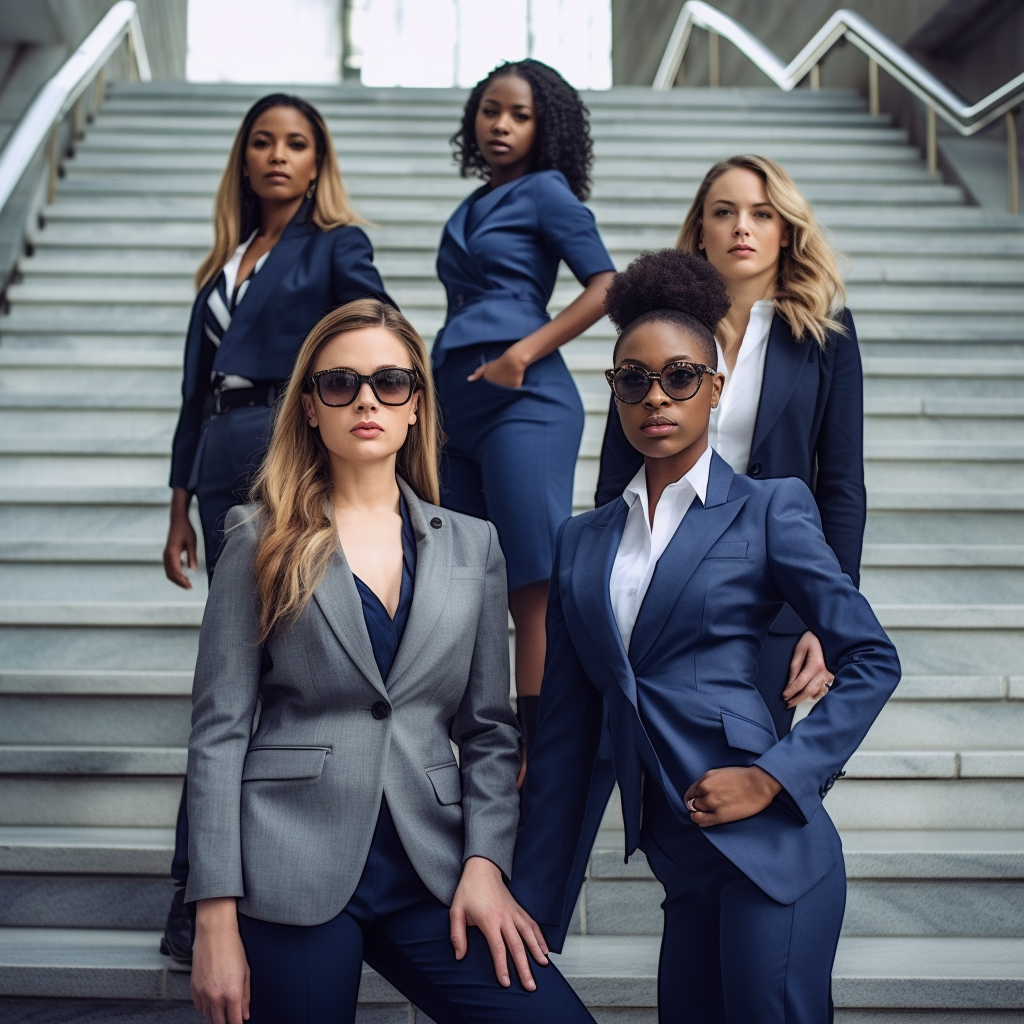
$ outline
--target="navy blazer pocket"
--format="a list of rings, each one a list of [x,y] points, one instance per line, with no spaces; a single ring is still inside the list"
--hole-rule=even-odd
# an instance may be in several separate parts
[[[704,559],[721,558],[747,558],[748,543],[745,541],[728,541],[716,544],[705,554]]]
[[[458,804],[461,800],[461,782],[459,765],[454,761],[449,763],[425,769],[433,787],[438,802],[443,805]]]
[[[723,709],[721,715],[728,745],[734,748],[740,749],[760,755],[765,753],[775,745],[777,741],[774,735],[765,727],[751,720]]]
[[[327,754],[331,751],[329,747],[299,747],[268,746],[252,748],[247,752],[241,781],[262,780],[280,780],[317,778],[321,775]]]

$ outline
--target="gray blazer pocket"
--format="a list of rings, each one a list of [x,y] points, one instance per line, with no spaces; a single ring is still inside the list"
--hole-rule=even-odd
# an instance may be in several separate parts
[[[327,754],[331,751],[329,747],[303,747],[268,746],[252,748],[247,752],[241,781],[304,779],[319,777],[322,772]]]
[[[704,557],[705,559],[720,558],[747,558],[748,543],[736,541],[734,542],[721,542],[713,546]]]
[[[753,721],[722,709],[721,716],[728,746],[761,755],[765,753],[773,747],[777,741],[768,729]]]
[[[427,768],[426,772],[431,782],[438,802],[443,805],[455,804],[461,802],[461,785],[460,770],[457,762],[451,762],[443,765]]]

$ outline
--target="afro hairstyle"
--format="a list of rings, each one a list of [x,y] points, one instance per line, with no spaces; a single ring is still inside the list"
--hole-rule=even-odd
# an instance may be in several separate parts
[[[465,106],[460,127],[450,140],[462,177],[476,176],[488,181],[490,168],[476,142],[476,116],[485,90],[496,77],[514,75],[528,82],[532,90],[536,115],[536,133],[534,148],[537,170],[557,170],[563,173],[572,192],[583,202],[589,197],[593,156],[587,109],[576,90],[554,69],[539,61],[530,58],[519,61],[503,63],[486,75],[472,90]]]
[[[638,256],[624,271],[616,274],[606,296],[605,305],[609,317],[619,332],[615,350],[631,330],[643,323],[658,321],[673,323],[691,332],[701,344],[709,365],[717,367],[717,351],[713,334],[731,306],[722,278],[706,259],[674,249],[663,249]]]

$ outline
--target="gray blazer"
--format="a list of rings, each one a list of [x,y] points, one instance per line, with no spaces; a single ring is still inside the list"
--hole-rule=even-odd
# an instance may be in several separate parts
[[[505,564],[493,525],[422,502],[401,479],[417,543],[415,587],[409,618],[386,686],[377,669],[352,573],[339,544],[325,576],[299,617],[258,645],[253,561],[259,532],[255,506],[233,507],[226,519],[226,540],[213,580],[200,635],[188,760],[189,876],[185,900],[238,896],[240,911],[260,920],[306,926],[327,922],[344,908],[356,888],[368,853],[382,798],[386,797],[405,851],[426,887],[449,906],[468,856],[485,856],[510,877],[518,820],[518,730],[509,704],[509,663]],[[460,748],[457,764],[450,739]],[[259,699],[258,726],[251,730]]]

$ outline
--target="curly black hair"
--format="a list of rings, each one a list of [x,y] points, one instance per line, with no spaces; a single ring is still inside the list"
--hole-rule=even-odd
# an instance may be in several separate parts
[[[490,168],[477,144],[475,122],[481,99],[488,85],[498,76],[515,75],[525,80],[531,86],[536,110],[535,170],[557,170],[563,173],[572,192],[582,201],[589,199],[593,156],[587,109],[576,90],[555,70],[542,62],[529,58],[520,61],[503,63],[494,69],[473,88],[467,101],[459,129],[450,139],[462,177],[477,176],[488,181]]]
[[[676,249],[663,249],[638,256],[624,271],[616,274],[605,298],[606,311],[619,333],[616,350],[629,332],[641,324],[656,320],[674,323],[692,333],[702,346],[709,365],[718,367],[714,333],[731,304],[720,276],[707,260]]]

